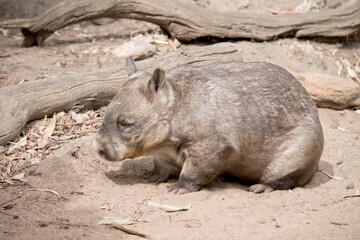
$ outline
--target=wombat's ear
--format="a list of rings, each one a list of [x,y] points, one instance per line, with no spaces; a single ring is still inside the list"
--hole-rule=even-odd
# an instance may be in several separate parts
[[[149,82],[149,86],[151,90],[157,92],[164,86],[166,81],[165,72],[161,69],[157,68],[153,73],[153,74]]]
[[[133,74],[138,71],[138,70],[132,57],[130,57],[126,59],[126,69],[128,74],[128,78],[129,77]]]

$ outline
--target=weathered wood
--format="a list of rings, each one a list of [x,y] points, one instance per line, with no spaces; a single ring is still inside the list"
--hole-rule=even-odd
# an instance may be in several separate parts
[[[31,82],[0,88],[0,145],[3,145],[10,141],[18,135],[28,121],[44,117],[45,114],[50,115],[56,112],[65,111],[72,108],[83,109],[88,109],[97,108],[108,104],[118,90],[127,79],[127,75],[124,62],[122,66],[108,68],[94,72],[69,75],[60,75],[40,81]],[[235,45],[230,43],[221,43],[216,45],[201,47],[192,50],[182,51],[180,50],[157,57],[137,62],[138,69],[150,72],[159,66],[166,70],[184,64],[203,65],[218,61],[241,61],[242,58]]]
[[[170,1],[156,0],[80,0],[76,1],[70,0],[65,0],[36,17],[31,19],[15,20],[9,20],[0,23],[1,28],[20,28],[24,36],[23,46],[28,47],[42,44],[44,40],[57,30],[69,25],[86,20],[91,20],[104,17],[137,19],[157,24],[170,34],[181,41],[191,41],[199,38],[210,37],[224,39],[228,38],[235,39],[243,38],[261,40],[270,40],[279,37],[320,37],[331,38],[346,37],[359,33],[360,29],[360,0],[351,0],[336,9],[328,10],[316,13],[297,13],[274,15],[256,15],[237,12],[229,13],[214,12],[182,1],[168,0]]]
[[[318,107],[326,108],[330,108],[340,110],[351,107],[355,107],[360,106],[360,85],[357,81],[350,79],[345,79],[340,77],[317,73],[305,73],[303,74],[294,74],[294,75],[307,91]]]

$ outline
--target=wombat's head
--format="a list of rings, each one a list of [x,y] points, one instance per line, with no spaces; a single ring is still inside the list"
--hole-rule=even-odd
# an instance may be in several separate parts
[[[97,152],[108,160],[122,160],[126,158],[133,158],[142,155],[149,154],[166,141],[170,134],[170,120],[172,116],[173,97],[171,85],[166,81],[165,72],[157,68],[152,75],[137,70],[133,60],[130,57],[126,62],[126,67],[128,74],[128,80],[114,98],[107,108],[104,120],[93,142],[94,147]]]

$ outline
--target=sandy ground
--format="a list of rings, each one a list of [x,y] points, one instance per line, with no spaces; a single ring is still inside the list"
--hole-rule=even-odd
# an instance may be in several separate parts
[[[0,239],[140,239],[108,226],[98,225],[98,221],[107,216],[131,220],[135,223],[126,227],[147,234],[153,239],[360,239],[360,197],[352,197],[360,187],[360,114],[352,110],[337,111],[328,109],[318,109],[325,136],[325,147],[319,168],[312,181],[304,187],[286,191],[276,191],[266,194],[254,194],[246,191],[247,186],[231,179],[220,179],[199,192],[182,195],[173,195],[166,192],[166,183],[156,185],[143,180],[143,176],[152,166],[152,159],[127,160],[123,162],[109,162],[102,159],[93,151],[91,144],[92,136],[70,141],[50,157],[42,160],[39,164],[23,169],[27,183],[12,185],[0,184],[0,207],[10,206],[0,211]],[[0,87],[25,81],[35,81],[50,75],[84,72],[107,66],[112,66],[124,63],[111,54],[111,49],[128,40],[134,34],[160,31],[155,25],[127,20],[104,20],[101,24],[83,23],[61,29],[47,40],[44,47],[24,49],[18,47],[21,42],[21,35],[14,31],[3,31],[0,35]],[[275,63],[295,72],[318,72],[347,77],[345,68],[340,71],[337,63],[343,63],[347,59],[352,65],[357,61],[356,56],[360,56],[360,41],[336,43],[321,43],[313,41],[290,39],[281,39],[262,43],[242,41],[236,43],[245,61],[263,60]],[[5,6],[6,1],[0,1],[0,16],[5,10],[7,18],[18,17],[30,17],[58,1],[32,1],[28,2],[32,10],[24,13],[20,0]],[[303,1],[262,1],[258,0],[240,5],[239,10],[265,13],[270,9],[294,8]],[[188,211],[169,213],[147,205],[149,201],[156,203],[183,206],[192,205]],[[49,192],[29,191],[31,189],[50,189],[58,192],[59,196]],[[159,55],[169,50],[163,48],[158,50]],[[181,45],[181,48],[191,48],[193,45]],[[338,179],[331,179],[324,172]]]

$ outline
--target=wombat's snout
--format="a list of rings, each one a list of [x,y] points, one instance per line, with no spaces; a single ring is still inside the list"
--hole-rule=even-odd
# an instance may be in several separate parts
[[[103,133],[99,132],[97,132],[93,140],[93,146],[96,152],[102,157],[107,160],[112,161],[120,161],[128,157],[127,153],[128,153],[127,149],[124,147],[118,147],[123,145],[120,144],[116,145],[107,138]]]
[[[95,134],[95,136],[93,140],[93,147],[98,154],[102,157],[107,159],[106,154],[107,156],[106,151],[106,150],[99,141],[98,138],[99,140],[98,134]]]

